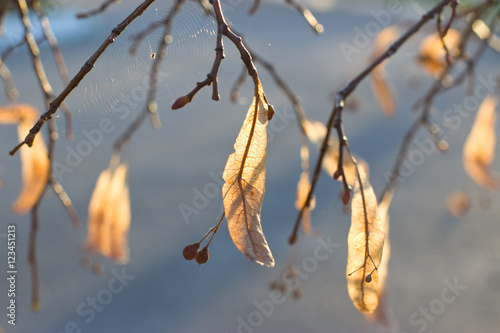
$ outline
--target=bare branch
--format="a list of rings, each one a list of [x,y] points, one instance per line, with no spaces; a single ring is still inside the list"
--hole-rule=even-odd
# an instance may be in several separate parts
[[[311,187],[306,200],[298,215],[291,235],[289,239],[289,243],[294,243],[297,237],[298,228],[301,222],[304,211],[310,204],[319,176],[323,159],[328,146],[328,141],[332,126],[337,122],[336,128],[340,138],[342,138],[341,142],[347,140],[342,131],[338,132],[342,127],[342,122],[341,113],[343,109],[345,100],[361,81],[367,77],[375,67],[391,56],[396,53],[399,48],[425,24],[430,20],[453,0],[441,0],[438,4],[422,16],[420,20],[411,27],[390,46],[386,51],[373,61],[354,78],[345,85],[337,94],[334,107],[327,122],[327,132],[322,144],[311,182]],[[344,150],[340,150],[340,156],[342,156]],[[338,145],[342,148],[342,143]]]
[[[68,86],[61,92],[59,96],[50,103],[50,107],[40,118],[27,135],[24,141],[14,148],[9,154],[13,156],[21,146],[25,144],[31,147],[34,139],[42,127],[52,116],[58,109],[67,96],[71,93],[72,90],[76,88],[83,78],[91,71],[99,57],[102,55],[108,46],[112,44],[115,40],[126,28],[130,24],[146,10],[155,0],[145,0],[142,4],[137,7],[129,16],[114,28],[109,36],[86,62],[70,82]]]
[[[112,4],[116,3],[117,4],[121,1],[119,0],[105,0],[100,6],[94,9],[87,12],[82,12],[77,14],[76,17],[80,19],[87,18],[103,12]]]

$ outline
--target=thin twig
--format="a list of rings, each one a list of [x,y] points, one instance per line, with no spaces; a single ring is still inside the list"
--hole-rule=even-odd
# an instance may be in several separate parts
[[[158,84],[157,79],[159,67],[165,57],[168,46],[167,38],[166,37],[170,35],[171,31],[172,23],[176,15],[180,10],[185,0],[177,0],[168,13],[162,25],[165,25],[163,36],[158,46],[157,55],[154,60],[152,68],[151,67],[149,78],[150,78],[147,102],[145,107],[135,120],[129,126],[126,130],[115,142],[113,149],[115,153],[121,150],[122,146],[129,141],[132,136],[142,124],[148,114],[151,115],[152,123],[155,128],[159,127],[160,122],[157,114],[156,93]]]
[[[116,3],[116,4],[120,2],[120,0],[105,0],[99,7],[94,9],[87,12],[82,12],[77,14],[76,17],[80,19],[87,18],[103,12],[112,4]]]
[[[53,173],[50,177],[49,182],[52,188],[65,208],[71,220],[74,227],[77,228],[80,226],[80,222],[78,216],[74,207],[71,200],[60,183],[56,179]]]
[[[291,235],[288,242],[292,243],[296,241],[298,228],[301,222],[305,209],[309,207],[319,176],[323,159],[328,146],[328,141],[332,127],[336,120],[341,123],[342,120],[341,115],[345,100],[361,81],[367,77],[375,67],[391,56],[396,53],[399,48],[425,24],[444,8],[448,4],[453,0],[441,0],[438,4],[422,16],[420,20],[411,27],[390,46],[386,51],[373,61],[354,78],[345,85],[343,89],[338,92],[335,100],[335,104],[326,125],[327,132],[322,144],[311,182],[311,186],[307,198],[298,215]],[[340,156],[344,153],[341,149]],[[338,146],[342,147],[341,142]],[[340,125],[336,127],[341,128]],[[344,137],[342,139],[347,140]]]
[[[470,63],[465,60],[467,63],[467,67],[458,76],[450,86],[444,86],[442,83],[443,78],[449,74],[456,63],[456,61],[449,63],[439,78],[437,78],[428,92],[422,100],[423,102],[421,114],[414,122],[405,135],[390,175],[389,179],[380,195],[381,199],[385,194],[394,189],[397,183],[401,166],[406,158],[412,141],[421,126],[428,123],[428,115],[432,108],[433,101],[439,94],[452,88],[460,85],[466,77],[468,77],[473,63]],[[481,46],[476,51],[473,57],[474,61],[479,61],[487,46],[487,40],[484,40]],[[464,51],[467,41],[469,41],[470,34],[466,34],[461,41],[459,52],[459,57],[462,58],[466,57]],[[465,31],[469,31],[472,25],[475,20],[471,20]],[[477,19],[482,14],[482,10],[475,13]],[[483,7],[484,11],[487,7]]]
[[[64,86],[68,85],[70,80],[67,68],[61,51],[57,39],[52,30],[49,19],[46,15],[44,10],[39,0],[35,0],[37,1],[33,1],[33,7],[39,16],[46,40],[48,41],[52,51],[55,62],[62,80]],[[71,112],[67,106],[63,105],[61,108],[65,117],[66,123],[66,128],[65,132],[68,139],[73,139],[72,124],[72,117]],[[52,93],[50,98],[53,98]]]
[[[101,45],[87,61],[73,78],[65,89],[61,92],[59,96],[50,103],[50,107],[40,118],[37,122],[30,130],[23,142],[16,146],[9,154],[13,156],[21,146],[25,144],[31,147],[36,136],[42,127],[52,116],[58,109],[67,96],[74,90],[85,76],[91,71],[99,57],[103,54],[107,47],[112,44],[115,40],[126,28],[130,24],[146,10],[155,0],[145,0],[142,4],[137,7],[130,15],[113,29],[111,33]]]
[[[2,79],[4,83],[6,95],[11,103],[15,103],[16,102],[19,95],[18,91],[17,90],[13,81],[11,73],[7,66],[3,63],[2,59],[0,57],[0,76]]]
[[[294,0],[285,0],[285,2],[294,8],[300,13],[301,13],[304,18],[308,24],[313,30],[316,34],[321,34],[324,32],[324,28],[322,24],[318,23],[318,22],[314,16],[308,8],[301,4],[300,4]]]

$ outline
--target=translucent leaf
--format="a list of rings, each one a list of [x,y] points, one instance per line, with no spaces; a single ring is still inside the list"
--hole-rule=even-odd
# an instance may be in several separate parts
[[[497,190],[500,184],[497,178],[492,175],[490,171],[490,166],[494,159],[495,153],[496,139],[495,128],[496,116],[495,109],[498,103],[497,99],[491,95],[482,102],[477,113],[472,129],[465,143],[463,151],[463,162],[465,170],[471,179],[473,179],[478,185],[491,190]]]
[[[389,209],[393,196],[393,191],[386,192],[378,208],[379,215],[382,223],[384,225],[385,237],[383,248],[383,254],[378,271],[378,307],[371,313],[364,313],[367,319],[378,326],[384,328],[389,332],[395,331],[397,325],[391,315],[387,302],[386,283],[388,272],[388,267],[391,251],[389,236],[389,224],[390,220],[389,215]]]
[[[385,28],[378,34],[374,42],[374,47],[372,55],[372,60],[378,57],[383,54],[394,41],[399,37],[400,33],[400,29],[396,26],[392,25]]]
[[[21,168],[22,180],[23,184],[20,194],[12,206],[12,210],[16,213],[21,214],[27,213],[36,203],[44,190],[48,180],[50,170],[50,164],[47,153],[47,149],[44,143],[41,133],[34,140],[32,147],[23,146],[20,150]],[[38,118],[38,111],[29,105],[20,105],[16,107],[15,113],[17,113],[19,118],[18,131],[18,137],[21,142],[25,137]]]
[[[305,203],[311,186],[309,178],[309,175],[307,171],[302,171],[299,181],[297,185],[297,198],[295,204],[296,210],[301,210]],[[315,207],[315,198],[316,197],[312,196],[309,206],[304,209],[302,221],[302,226],[304,233],[309,234],[311,233],[311,222],[310,218],[311,212]]]
[[[446,65],[446,51],[444,50],[440,35],[437,32],[426,37],[422,42],[419,49],[419,59],[423,69],[430,76],[439,78],[442,74]],[[443,39],[451,55],[453,55],[457,50],[461,37],[460,32],[455,29],[449,29],[446,35]]]
[[[393,84],[385,69],[385,61],[376,67],[371,73],[371,85],[373,93],[384,115],[389,117],[394,115],[395,109],[395,97]],[[372,61],[378,57],[387,50],[388,47],[396,40],[399,35],[399,29],[395,26],[390,26],[382,30],[378,35],[377,35],[371,60]]]
[[[393,84],[383,67],[378,67],[372,71],[371,76],[371,86],[374,96],[379,104],[380,108],[385,116],[390,117],[394,115],[395,111],[395,97]]]
[[[348,255],[346,272],[348,293],[354,305],[359,311],[368,313],[372,312],[376,309],[378,302],[378,273],[377,269],[380,265],[382,255],[385,236],[384,227],[379,215],[376,197],[364,171],[363,166],[358,166],[362,186],[362,190],[357,177],[353,189],[351,226],[348,237]]]
[[[253,102],[249,109],[245,120],[234,145],[235,152],[229,156],[223,175],[225,182],[222,190],[224,207],[230,235],[237,248],[249,259],[265,266],[273,267],[275,262],[262,230],[260,213],[265,190],[266,156],[267,135],[266,130],[268,122],[268,106],[265,100],[260,83],[258,98],[254,97]]]
[[[115,170],[107,169],[101,173],[98,179],[89,204],[88,233],[85,246],[88,251],[101,253],[105,256],[115,260],[120,263],[126,263],[129,257],[129,253],[127,237],[131,219],[129,191],[126,179],[128,168],[127,164],[120,164]]]
[[[339,157],[339,144],[337,139],[333,137],[329,137],[329,144],[322,163],[323,170],[332,178],[337,169]],[[326,126],[322,122],[305,119],[303,125],[309,140],[320,148],[327,132]],[[350,158],[344,158],[344,163],[343,167],[347,183],[352,186],[354,184],[355,176],[355,171],[354,164]],[[364,166],[365,170],[368,170],[368,164],[363,159],[356,157],[357,160],[360,165]],[[342,177],[338,177],[338,181],[342,181]]]

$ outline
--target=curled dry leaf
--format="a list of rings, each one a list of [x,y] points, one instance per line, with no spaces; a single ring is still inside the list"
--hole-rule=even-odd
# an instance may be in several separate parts
[[[370,183],[362,166],[359,166],[359,180],[356,176],[353,192],[351,225],[348,237],[348,255],[346,272],[348,293],[354,305],[360,312],[367,313],[373,312],[376,308],[378,304],[378,268],[380,264],[382,256],[385,236],[384,226],[379,216],[378,209],[377,200]]]
[[[32,147],[23,146],[20,150],[21,168],[23,186],[18,197],[12,206],[12,210],[16,213],[21,214],[27,213],[36,203],[44,190],[48,180],[50,169],[50,162],[48,156],[47,149],[43,141],[43,137],[39,134],[34,141]],[[18,137],[21,142],[24,138],[36,121],[39,115],[38,110],[27,104],[18,104],[0,107],[0,123],[7,124],[18,124]]]
[[[262,230],[260,214],[265,190],[266,156],[267,137],[266,130],[268,122],[268,107],[259,82],[258,96],[254,97],[253,102],[249,109],[242,127],[234,145],[235,152],[230,155],[226,164],[223,175],[225,182],[222,189],[223,200],[229,231],[233,241],[239,250],[249,259],[267,267],[273,267],[275,262]]]
[[[105,256],[115,260],[120,263],[127,263],[129,255],[127,236],[131,218],[129,191],[126,179],[128,168],[127,164],[120,164],[114,171],[109,168],[103,171],[97,180],[96,185],[89,204],[88,233],[85,245],[86,250],[93,252],[100,252]]]
[[[446,58],[446,52],[443,46],[440,34],[437,32],[426,37],[422,42],[419,49],[419,61],[427,75],[438,78],[442,75],[447,63]],[[446,35],[443,39],[446,46],[451,56],[458,52],[457,48],[461,38],[460,32],[455,29],[449,29]]]
[[[371,85],[373,93],[384,115],[388,116],[393,116],[395,111],[395,101],[394,86],[385,69],[385,62],[377,66],[371,73]],[[375,59],[385,52],[390,45],[396,40],[399,35],[399,29],[395,26],[389,26],[381,31],[377,36],[375,43],[371,61]]]
[[[490,95],[482,102],[477,113],[472,129],[465,143],[463,151],[463,163],[465,170],[471,179],[472,179],[479,185],[487,189],[493,190],[497,190],[500,184],[498,179],[491,174],[490,166],[494,159],[495,154],[496,138],[495,130],[496,116],[495,109],[498,103],[497,97]]]
[[[323,169],[331,178],[337,170],[339,157],[339,144],[337,139],[330,137],[329,140],[329,144],[322,163]],[[312,143],[319,147],[321,146],[327,132],[326,126],[322,122],[305,119],[303,125],[307,136]],[[355,168],[354,164],[350,158],[343,158],[344,165],[343,165],[346,181],[349,185],[353,186],[355,179]],[[357,162],[361,165],[368,171],[369,167],[367,163],[362,159],[356,156]],[[336,180],[342,181],[342,177],[340,177]]]

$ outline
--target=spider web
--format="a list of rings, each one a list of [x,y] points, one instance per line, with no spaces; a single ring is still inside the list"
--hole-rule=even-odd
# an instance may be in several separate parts
[[[145,32],[151,23],[164,20],[168,13],[171,6],[160,4],[148,10],[132,24],[127,29],[106,52],[93,70],[93,81],[84,88],[83,102],[78,106],[79,117],[84,120],[99,120],[127,107],[135,115],[145,104],[149,87],[149,76],[159,43],[163,38],[165,26],[162,25],[144,35],[134,55],[129,52],[134,42],[134,36]],[[212,17],[206,15],[197,4],[187,2],[175,17],[171,26],[169,42],[165,56],[159,68],[156,100],[159,112],[169,109],[171,105],[176,99],[192,90],[197,81],[201,81],[210,70],[215,56],[214,52],[216,33],[216,24]]]

